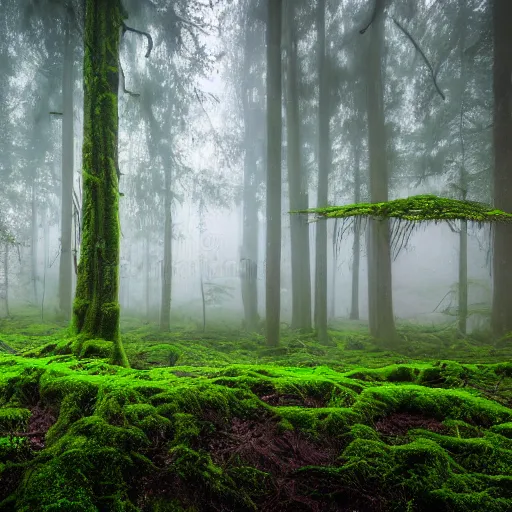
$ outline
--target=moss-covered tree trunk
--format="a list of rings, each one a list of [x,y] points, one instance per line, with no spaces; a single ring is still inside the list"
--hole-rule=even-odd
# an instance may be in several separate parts
[[[287,0],[285,4],[286,20],[286,107],[287,129],[287,161],[290,211],[308,209],[308,198],[307,185],[302,164],[301,149],[299,99],[299,75],[297,49],[298,40],[295,16],[295,0]],[[311,321],[311,289],[310,266],[309,225],[305,216],[292,215],[290,219],[292,288],[292,329],[310,330],[312,326]]]
[[[73,122],[73,41],[71,31],[72,20],[70,12],[66,10],[64,55],[62,92],[63,100],[62,135],[61,212],[61,246],[59,266],[59,306],[60,312],[68,321],[71,316],[72,294],[72,209],[74,153]]]
[[[330,120],[329,105],[329,91],[327,75],[325,11],[326,5],[325,0],[318,0],[316,17],[318,40],[317,56],[318,61],[319,87],[318,134],[319,138],[318,147],[318,172],[317,207],[326,207],[328,202],[328,178],[331,164],[329,124]],[[315,306],[314,313],[315,325],[319,342],[325,344],[329,343],[327,327],[327,223],[318,223],[316,227],[315,291]]]
[[[267,186],[266,194],[267,220],[266,249],[266,323],[267,345],[274,346],[279,345],[280,326],[281,234],[281,153],[282,131],[281,106],[282,91],[281,82],[281,38],[282,0],[268,0],[267,43]]]
[[[384,16],[381,11],[368,30],[369,34],[369,51],[367,90],[369,163],[370,171],[370,202],[384,202],[388,200],[388,166],[386,144],[386,135],[384,111],[384,92],[382,72],[384,49]],[[369,325],[372,336],[384,343],[390,344],[397,340],[393,310],[390,238],[389,219],[368,219],[368,284],[369,306]]]
[[[86,0],[84,44],[84,127],[83,156],[82,241],[75,300],[73,308],[73,324],[76,332],[86,338],[100,338],[114,342],[113,363],[129,366],[121,341],[119,328],[120,310],[118,299],[119,289],[119,264],[120,242],[118,174],[117,164],[118,140],[118,122],[119,48],[122,17],[120,0]]]
[[[512,32],[510,28],[510,20],[512,20],[512,2],[508,0],[493,0],[494,49],[494,147],[495,156],[494,177],[494,207],[508,212],[512,211],[512,85],[511,79],[512,73]],[[495,226],[493,260],[493,295],[492,328],[494,335],[498,337],[512,331],[512,226],[508,223],[497,223]]]

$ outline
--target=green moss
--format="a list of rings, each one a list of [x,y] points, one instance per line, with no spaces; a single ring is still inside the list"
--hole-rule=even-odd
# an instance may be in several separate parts
[[[402,199],[398,199],[380,203],[365,203],[304,210],[291,213],[312,213],[322,217],[333,218],[341,218],[359,216],[366,216],[386,218],[396,218],[408,221],[432,221],[455,220],[467,220],[480,223],[489,222],[512,222],[512,214],[495,209],[481,203],[439,197],[432,195],[418,195]]]
[[[38,357],[0,356],[0,411],[22,410],[26,419],[33,404],[48,408],[57,419],[44,438],[45,449],[32,453],[26,441],[14,448],[9,438],[0,436],[0,455],[24,464],[0,461],[0,478],[13,483],[8,492],[0,485],[0,510],[167,510],[197,512],[207,503],[213,509],[256,510],[271,499],[290,499],[285,490],[293,487],[302,503],[316,502],[320,511],[341,503],[357,504],[360,509],[391,511],[414,510],[476,511],[483,506],[490,510],[512,510],[512,455],[510,393],[512,364],[497,362],[507,358],[507,352],[470,342],[465,364],[439,359],[451,350],[444,335],[428,329],[406,331],[413,349],[423,352],[430,343],[433,356],[415,356],[391,352],[367,350],[346,350],[347,333],[332,331],[338,346],[325,348],[325,355],[314,355],[315,343],[304,337],[298,345],[294,334],[284,340],[288,355],[303,366],[291,366],[285,356],[258,358],[259,342],[244,337],[248,350],[241,352],[236,332],[225,335],[177,332],[158,334],[148,325],[123,333],[128,353],[143,355],[147,370],[134,370],[111,365],[105,360],[79,360],[72,356],[51,354],[57,347],[40,351]],[[292,458],[311,449],[313,444],[319,451],[327,447],[333,456],[325,466],[302,466],[277,476],[245,458],[252,448],[273,450],[278,446]],[[397,440],[380,429],[398,413],[406,423],[408,415],[438,419],[445,427],[441,434],[405,424],[406,435]],[[168,347],[179,351],[182,366],[166,367],[150,351],[164,354]],[[261,422],[272,425],[273,438],[260,440],[249,430]],[[238,456],[220,460],[215,447],[231,441]],[[290,439],[307,439],[308,449],[289,446]],[[60,340],[41,335],[41,345],[60,344]],[[90,340],[83,338],[81,351]]]
[[[25,429],[31,414],[28,409],[7,407],[0,408],[0,435],[4,435],[13,432],[23,432]]]
[[[113,343],[109,341],[101,340],[87,340],[82,344],[79,356],[82,357],[90,357],[111,358],[113,353]]]

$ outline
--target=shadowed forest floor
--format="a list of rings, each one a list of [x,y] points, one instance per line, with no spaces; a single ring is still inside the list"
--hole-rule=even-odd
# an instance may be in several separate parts
[[[361,322],[339,322],[330,333],[334,347],[319,346],[310,335],[284,330],[280,348],[267,349],[263,335],[249,335],[225,325],[211,325],[205,334],[182,321],[170,334],[134,318],[125,319],[122,326],[124,344],[133,369],[108,365],[110,344],[102,341],[85,342],[80,360],[70,354],[73,341],[62,323],[38,323],[35,312],[0,320],[0,511],[288,511],[512,511],[512,347],[509,342],[489,344],[484,333],[460,340],[451,328],[403,325],[399,328],[404,343],[393,352],[374,346]],[[7,346],[17,351],[18,355],[5,352]]]

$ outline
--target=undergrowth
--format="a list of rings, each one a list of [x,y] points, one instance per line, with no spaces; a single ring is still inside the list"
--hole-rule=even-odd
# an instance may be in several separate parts
[[[160,333],[154,326],[129,319],[123,327],[123,341],[133,369],[109,365],[110,344],[96,339],[82,346],[81,358],[72,355],[73,340],[62,324],[33,324],[25,317],[0,321],[0,340],[18,353],[0,353],[0,511],[191,511],[444,511],[512,511],[512,378],[511,347],[490,345],[481,337],[461,339],[450,328],[400,326],[403,344],[392,352],[376,347],[359,324],[347,323],[330,332],[332,348],[317,344],[311,334],[284,331],[281,347],[268,349],[261,335],[248,335],[236,329],[203,333],[183,326],[169,333]]]

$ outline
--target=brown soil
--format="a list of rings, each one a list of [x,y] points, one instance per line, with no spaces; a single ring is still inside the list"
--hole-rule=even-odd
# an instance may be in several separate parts
[[[407,435],[408,431],[412,429],[423,429],[438,433],[442,433],[447,431],[446,427],[437,419],[420,414],[404,412],[395,412],[383,418],[376,422],[375,427],[376,431],[385,436],[403,436]]]

